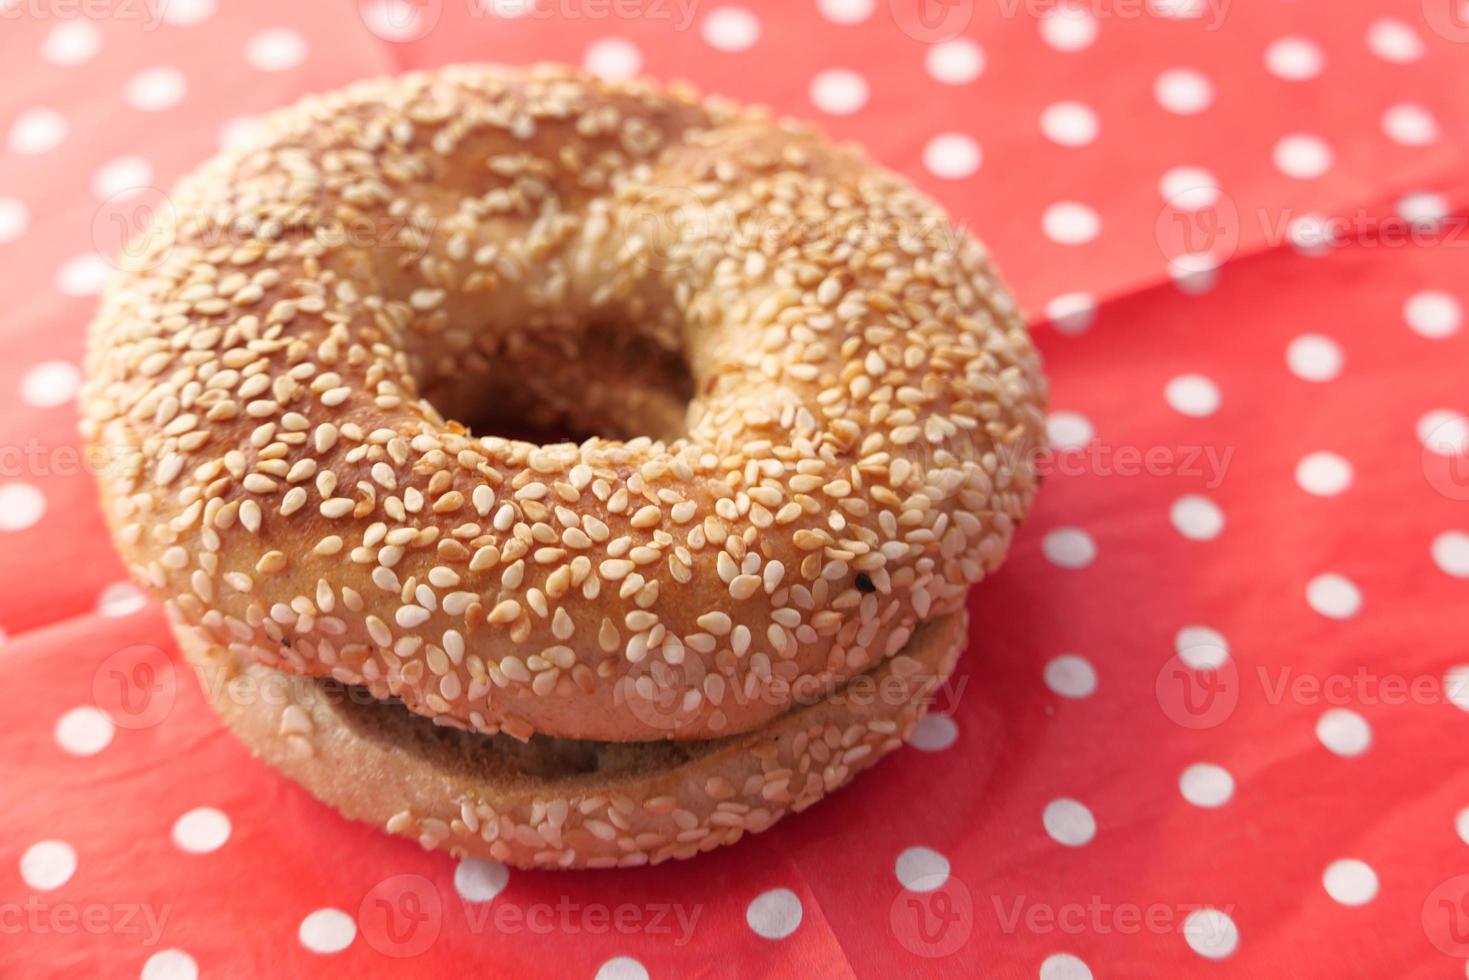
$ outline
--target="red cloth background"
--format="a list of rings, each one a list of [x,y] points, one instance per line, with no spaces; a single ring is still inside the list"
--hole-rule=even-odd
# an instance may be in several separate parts
[[[856,976],[1135,977],[1463,977],[1469,931],[1469,340],[1462,323],[1469,241],[1469,24],[1446,2],[1092,0],[1059,9],[1045,0],[750,0],[235,2],[0,2],[0,262],[7,301],[0,310],[0,677],[9,704],[0,725],[0,975],[84,977],[495,975],[526,977]],[[989,244],[1033,319],[1054,385],[1052,474],[1006,568],[973,593],[971,650],[919,742],[820,806],[736,847],[689,862],[617,873],[532,873],[452,860],[339,817],[250,758],[204,706],[155,606],[123,584],[74,435],[77,364],[109,254],[173,181],[265,110],[356,78],[461,60],[558,60],[673,79],[819,121],[919,183]]]

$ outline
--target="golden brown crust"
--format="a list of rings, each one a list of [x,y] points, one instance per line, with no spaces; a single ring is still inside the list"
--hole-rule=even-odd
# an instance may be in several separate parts
[[[435,733],[431,722],[397,708],[363,704],[309,679],[285,674],[252,662],[241,663],[221,647],[208,647],[190,632],[179,636],[216,711],[254,753],[348,817],[374,823],[431,847],[491,858],[518,866],[567,868],[629,866],[687,857],[767,828],[787,813],[801,811],[907,740],[936,690],[950,674],[964,640],[963,612],[921,626],[904,649],[830,699],[791,711],[755,731],[711,741],[556,747],[539,741],[524,749],[514,740],[455,731]]]
[[[220,157],[181,185],[149,248],[110,291],[93,329],[84,430],[116,462],[102,477],[103,500],[124,558],[176,617],[237,656],[288,672],[335,678],[482,731],[608,740],[710,737],[756,730],[790,709],[795,689],[829,691],[896,654],[924,621],[961,608],[967,587],[998,565],[1033,496],[1045,387],[1022,321],[981,248],[903,181],[802,128],[673,89],[602,82],[568,70],[458,67],[364,84],[306,101],[273,117],[261,144]],[[424,395],[459,412],[490,401],[574,426],[662,436],[546,445],[473,435],[443,417]],[[684,361],[693,398],[683,416],[673,368]]]

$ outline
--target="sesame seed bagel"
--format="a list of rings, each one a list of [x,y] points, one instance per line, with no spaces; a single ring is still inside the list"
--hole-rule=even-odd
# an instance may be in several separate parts
[[[999,564],[1034,495],[1045,386],[1022,319],[982,248],[904,181],[804,127],[675,88],[600,81],[566,69],[463,66],[359,84],[272,115],[255,145],[225,153],[182,182],[106,297],[92,331],[83,430],[111,462],[100,483],[120,552],[181,625],[245,662],[358,687],[419,714],[482,733],[604,741],[714,738],[752,731],[896,656],[923,623],[961,608],[967,588]],[[483,433],[507,418],[598,436],[547,445]]]
[[[964,642],[963,612],[921,624],[900,654],[885,660],[829,699],[794,709],[756,731],[715,740],[612,743],[565,741],[536,736],[529,743],[442,727],[399,706],[374,701],[332,684],[274,670],[189,634],[182,643],[214,708],[251,751],[345,815],[420,841],[424,847],[491,858],[522,867],[582,868],[633,866],[691,856],[759,831],[835,790],[909,738],[936,690],[950,674]]]

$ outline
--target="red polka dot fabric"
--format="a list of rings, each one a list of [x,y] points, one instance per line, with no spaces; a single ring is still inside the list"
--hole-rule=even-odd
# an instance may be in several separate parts
[[[328,4],[155,0],[101,5],[0,1],[0,254],[8,302],[0,309],[0,681],[11,694],[0,733],[0,930],[6,975],[76,977],[492,975],[560,978],[993,976],[997,977],[1464,977],[1469,947],[1469,337],[1463,323],[1469,234],[1469,29],[1454,5],[1272,0],[789,0],[366,0]],[[1028,309],[1054,385],[1046,485],[1006,567],[972,594],[970,650],[910,747],[828,801],[726,851],[651,869],[577,874],[527,872],[433,853],[340,817],[253,760],[206,708],[154,604],[126,581],[100,518],[74,409],[86,324],[120,245],[143,230],[174,180],[219,147],[247,138],[257,113],[351,79],[466,60],[574,62],[604,75],[669,77],[815,121],[919,183],[988,244]]]

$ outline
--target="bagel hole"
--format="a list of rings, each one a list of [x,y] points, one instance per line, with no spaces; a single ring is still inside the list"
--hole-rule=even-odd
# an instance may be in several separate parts
[[[422,394],[446,420],[456,421],[476,437],[497,436],[543,444],[584,441],[592,437],[626,440],[641,436],[670,441],[686,434],[686,413],[696,385],[682,351],[670,350],[625,324],[606,323],[573,333],[548,329],[530,335],[492,336],[477,349],[455,358],[455,371],[440,370],[435,380],[419,379]]]

